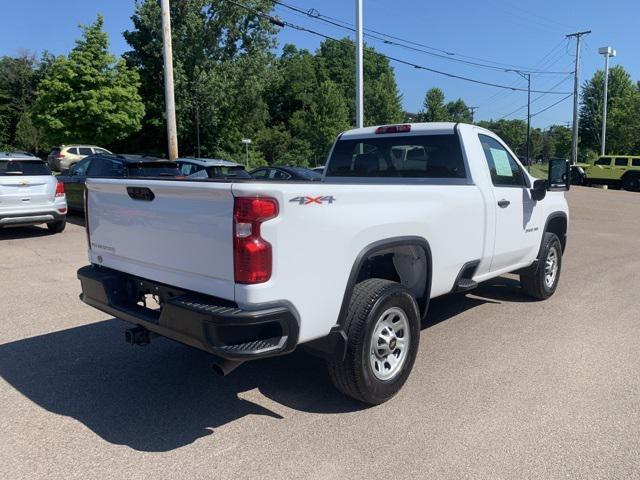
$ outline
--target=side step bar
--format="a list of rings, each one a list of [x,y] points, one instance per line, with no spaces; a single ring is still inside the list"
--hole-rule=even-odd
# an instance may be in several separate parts
[[[475,273],[480,262],[479,259],[471,262],[464,264],[456,280],[452,289],[451,293],[457,293],[464,292],[475,289],[478,285],[478,283],[472,279]]]

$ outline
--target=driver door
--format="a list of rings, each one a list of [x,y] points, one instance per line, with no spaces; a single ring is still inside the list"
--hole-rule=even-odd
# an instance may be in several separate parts
[[[488,206],[495,209],[495,237],[493,257],[490,270],[495,271],[506,269],[529,260],[533,252],[537,253],[537,248],[540,236],[541,209],[538,202],[534,201],[531,196],[529,180],[522,167],[515,159],[504,145],[491,136],[480,134],[479,136],[490,173],[493,189],[493,205]]]

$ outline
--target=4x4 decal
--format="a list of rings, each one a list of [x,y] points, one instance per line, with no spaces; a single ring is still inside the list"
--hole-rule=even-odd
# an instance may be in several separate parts
[[[288,202],[298,203],[299,205],[320,204],[320,205],[325,203],[332,204],[336,199],[332,196],[318,196],[314,197],[310,196],[300,196],[292,198]]]

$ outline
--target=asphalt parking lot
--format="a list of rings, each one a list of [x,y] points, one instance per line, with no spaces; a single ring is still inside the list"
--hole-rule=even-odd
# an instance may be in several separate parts
[[[367,408],[341,396],[332,387],[322,362],[303,353],[243,365],[226,379],[214,375],[208,355],[161,338],[148,347],[132,347],[124,343],[125,324],[85,305],[78,298],[77,268],[86,264],[86,239],[79,217],[62,234],[53,236],[41,227],[0,230],[0,479],[275,478],[342,478],[617,479],[640,478],[640,194],[575,187],[568,195],[572,214],[569,239],[559,290],[548,302],[532,302],[522,295],[515,279],[503,277],[467,294],[434,300],[412,375],[398,397],[379,407]]]

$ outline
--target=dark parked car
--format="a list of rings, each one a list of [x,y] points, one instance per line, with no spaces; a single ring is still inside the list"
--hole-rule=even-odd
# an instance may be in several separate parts
[[[68,206],[69,210],[84,211],[84,196],[86,178],[124,178],[155,177],[174,177],[181,176],[176,162],[156,158],[137,155],[94,154],[88,156],[57,177],[64,183]]]
[[[244,166],[229,161],[216,159],[190,158],[178,158],[176,161],[180,170],[181,174],[190,179],[204,178],[227,179],[250,179],[253,177],[245,170]]]
[[[249,172],[254,178],[262,180],[291,180],[314,181],[319,181],[323,177],[318,173],[306,168],[302,167],[278,166],[274,166],[272,167],[261,167]]]

